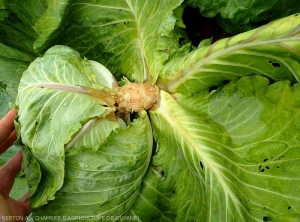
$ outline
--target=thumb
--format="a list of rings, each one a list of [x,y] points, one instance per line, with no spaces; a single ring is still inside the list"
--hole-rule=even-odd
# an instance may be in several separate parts
[[[1,221],[10,222],[14,222],[14,220],[12,220],[12,216],[13,216],[11,211],[6,201],[3,197],[4,196],[0,195],[0,221],[3,222]]]

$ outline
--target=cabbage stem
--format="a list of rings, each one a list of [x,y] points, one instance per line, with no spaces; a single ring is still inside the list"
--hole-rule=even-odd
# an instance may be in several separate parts
[[[132,83],[130,82],[125,85],[121,87],[119,87],[115,89],[116,91],[114,95],[114,99],[116,103],[115,105],[117,109],[120,113],[138,112],[142,110],[146,110],[151,109],[151,108],[154,104],[158,102],[159,93],[159,89],[156,85],[152,85],[148,83]]]

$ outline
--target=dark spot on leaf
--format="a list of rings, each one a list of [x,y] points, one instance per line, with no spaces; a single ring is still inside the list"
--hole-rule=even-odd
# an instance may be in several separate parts
[[[236,196],[241,203],[242,201],[238,194],[236,194]]]
[[[280,168],[278,165],[276,168]]]
[[[200,166],[203,171],[204,169],[204,167],[202,162],[200,160]]]
[[[266,169],[261,169],[260,172],[264,172],[265,170]]]
[[[233,106],[230,104],[226,105],[230,108]]]
[[[288,210],[292,209],[291,208],[290,204],[288,207]]]
[[[263,160],[264,162],[268,161],[268,158],[266,158]]]
[[[263,219],[263,221],[272,221],[272,218],[267,216],[264,216]]]
[[[300,14],[298,13],[294,15],[296,16],[294,17],[296,17]]]
[[[280,160],[284,158],[284,156],[280,156],[282,157],[279,157],[275,160]]]
[[[266,169],[269,169],[269,166],[265,166]]]
[[[36,127],[38,125],[38,121],[36,121],[35,124]]]

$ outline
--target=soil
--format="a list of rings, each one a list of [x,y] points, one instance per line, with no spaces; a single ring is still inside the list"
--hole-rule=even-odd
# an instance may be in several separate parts
[[[186,26],[186,30],[188,35],[194,46],[198,46],[198,45],[202,40],[211,38],[212,37],[214,42],[222,38],[230,37],[230,34],[225,31],[217,22],[214,18],[210,18],[204,17],[200,14],[200,12],[199,8],[194,8],[187,6],[184,11],[183,16],[183,20]]]

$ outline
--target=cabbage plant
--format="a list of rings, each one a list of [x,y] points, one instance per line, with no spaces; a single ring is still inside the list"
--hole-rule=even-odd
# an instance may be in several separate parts
[[[300,8],[291,4],[288,11],[284,1],[275,1],[274,6],[261,4],[255,0],[238,4],[230,0],[223,0],[216,4],[200,1],[164,0],[72,1],[63,0],[59,1],[38,1],[6,2],[7,9],[3,11],[1,28],[12,27],[4,36],[6,43],[0,46],[12,55],[10,60],[0,59],[12,75],[2,81],[3,87],[14,100],[19,113],[15,121],[18,137],[16,144],[23,148],[23,170],[26,175],[34,221],[57,219],[73,221],[191,221],[215,222],[222,221],[298,221],[300,216],[300,124],[299,119],[300,108],[300,17],[298,13],[294,14]],[[214,42],[210,39],[202,40],[198,46],[192,45],[186,32],[182,15],[186,6],[198,7],[205,16],[215,17],[229,33],[242,32]],[[14,34],[24,40],[9,44],[9,36]],[[267,18],[273,21],[256,28],[254,26]],[[12,20],[13,15],[19,15],[18,20]],[[14,92],[14,84],[19,86]],[[27,31],[20,32],[21,27]]]

